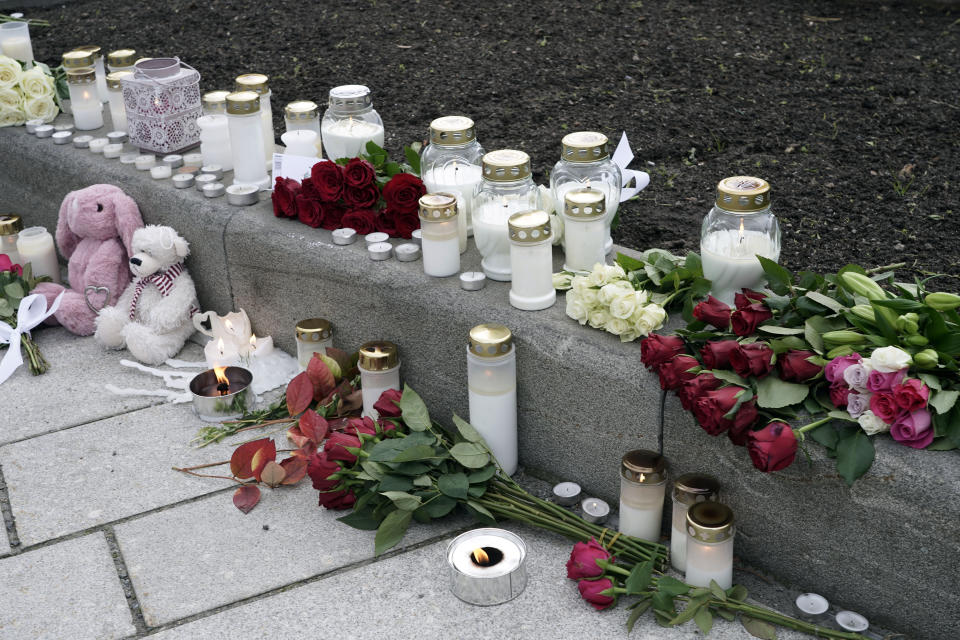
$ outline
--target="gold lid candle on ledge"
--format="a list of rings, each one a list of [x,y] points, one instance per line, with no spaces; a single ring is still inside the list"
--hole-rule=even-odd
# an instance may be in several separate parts
[[[331,89],[329,93],[328,104],[321,123],[322,143],[328,159],[353,158],[366,151],[366,144],[371,141],[381,147],[384,143],[384,127],[382,119],[373,107],[371,90],[363,85],[342,85]]]
[[[445,277],[457,274],[460,269],[460,253],[458,237],[458,231],[460,214],[458,210],[458,197],[451,193],[428,193],[419,199],[419,214],[421,225],[421,242],[424,274],[436,277]]]
[[[321,318],[313,318],[298,322],[296,326],[297,351],[298,359],[301,369],[305,370],[314,354],[326,355],[326,349],[333,346],[333,326],[328,320]]]
[[[593,188],[575,188],[566,192],[562,206],[564,225],[564,249],[565,257],[564,270],[583,272],[589,272],[596,263],[605,263],[606,215],[606,198],[604,192]]]
[[[243,91],[229,94],[226,98],[226,110],[234,177],[233,184],[263,188],[269,188],[270,178],[263,160],[264,156],[264,137],[262,131],[263,124],[260,108],[260,95],[252,91]]]
[[[734,514],[729,507],[718,502],[708,501],[697,503],[690,507],[687,513],[686,524],[688,536],[687,542],[685,583],[700,587],[709,587],[711,580],[716,581],[723,590],[732,587],[734,531]]]
[[[360,371],[363,402],[363,415],[373,417],[376,413],[373,407],[383,393],[391,388],[400,392],[400,361],[397,347],[394,343],[387,341],[371,341],[361,346],[359,352],[358,367]]]
[[[84,45],[76,48],[77,51],[83,51],[88,53],[92,56],[94,61],[93,65],[96,73],[97,81],[97,89],[100,100],[103,104],[108,101],[108,90],[106,82],[106,74],[104,62],[104,58],[101,47],[97,45]]]
[[[211,115],[215,114],[226,115],[226,98],[231,92],[224,90],[215,90],[203,94],[202,98],[203,110],[204,115]]]
[[[0,254],[7,254],[13,264],[21,264],[21,259],[17,247],[17,241],[19,233],[23,228],[23,223],[21,217],[15,214],[0,214]]]
[[[88,68],[93,69],[95,64],[93,55],[89,52],[78,50],[72,50],[62,54],[62,66],[67,70]]]
[[[531,311],[546,309],[555,304],[556,294],[552,281],[553,266],[552,255],[552,232],[550,216],[543,210],[532,210],[513,214],[508,220],[508,228],[510,244],[510,260],[512,276],[509,298],[510,304],[519,309]]]
[[[686,519],[688,508],[698,502],[711,501],[717,500],[720,489],[720,482],[711,475],[699,473],[689,473],[681,476],[675,480],[672,495],[671,549],[670,556],[672,566],[678,571],[683,572],[686,568],[687,532]]]
[[[204,115],[197,119],[197,125],[200,130],[200,151],[204,165],[218,165],[228,172],[234,169],[227,115],[227,97],[231,92],[220,90],[205,93],[202,97]]]
[[[315,102],[307,100],[299,100],[287,104],[284,109],[286,132],[301,130],[308,130],[316,133],[315,145],[316,151],[316,157],[322,157],[322,141],[320,124],[319,107]]]
[[[641,449],[627,452],[621,459],[621,486],[619,512],[619,529],[622,533],[653,542],[659,542],[665,493],[667,462],[662,455],[654,451]]]
[[[93,67],[69,68],[66,76],[71,102],[71,107],[75,128],[79,131],[93,130],[101,128],[104,124],[102,112],[102,105],[97,94],[96,85],[96,75]]]
[[[272,117],[271,94],[268,76],[260,73],[247,73],[236,77],[236,91],[240,92],[251,91],[257,93],[260,98],[260,111],[264,152],[264,160],[266,168],[272,166],[272,159],[276,149],[275,135]]]
[[[132,49],[119,49],[107,53],[107,67],[111,72],[120,71],[133,71],[135,62],[137,61],[137,52]]]
[[[118,71],[107,74],[106,81],[108,96],[108,101],[111,117],[112,128],[116,131],[126,132],[128,129],[125,106],[122,90],[123,88],[123,80],[133,78],[133,73],[129,71]]]
[[[511,475],[516,472],[518,463],[517,411],[516,388],[516,353],[512,332],[505,326],[498,324],[481,324],[472,328],[469,333],[467,348],[467,368],[470,423],[480,432],[497,461],[506,474]]]

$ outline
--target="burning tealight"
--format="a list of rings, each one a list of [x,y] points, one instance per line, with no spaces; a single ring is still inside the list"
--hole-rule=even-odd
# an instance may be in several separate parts
[[[154,167],[156,163],[156,157],[151,154],[142,154],[136,159],[135,164],[137,170],[147,171]]]
[[[581,488],[577,483],[571,482],[563,482],[553,486],[553,497],[555,503],[564,506],[571,506],[579,502],[581,494]]]
[[[88,148],[90,143],[93,139],[93,137],[89,135],[80,135],[73,138],[73,144],[75,148]]]
[[[55,128],[51,125],[40,125],[35,128],[34,133],[37,138],[47,138],[52,137]]]
[[[818,594],[812,593],[803,593],[798,596],[795,601],[795,608],[801,618],[812,622],[816,622],[822,620],[829,608],[829,603],[826,598]]]
[[[357,234],[355,230],[351,228],[340,228],[332,231],[332,236],[334,244],[341,245],[349,245],[356,241],[357,237]]]
[[[152,178],[158,180],[171,178],[172,174],[172,170],[170,166],[164,165],[158,165],[150,168],[150,173]]]
[[[204,175],[214,175],[218,179],[222,178],[223,174],[223,170],[222,166],[218,165],[207,165],[200,168],[200,173]]]
[[[215,183],[219,181],[217,177],[213,175],[207,174],[201,174],[195,178],[195,183],[197,191],[202,191],[204,186]]]
[[[846,610],[842,610],[837,613],[835,618],[838,625],[843,629],[847,631],[856,632],[866,631],[869,627],[868,620],[863,616],[855,612]]]
[[[482,272],[464,272],[459,275],[461,289],[473,291],[482,289],[485,285],[486,281],[486,275]]]
[[[212,182],[204,185],[202,189],[203,195],[208,198],[216,198],[224,195],[226,191],[226,188],[224,184],[220,182]]]
[[[111,143],[117,143],[122,144],[128,140],[128,134],[124,131],[112,131],[107,133],[107,136],[106,136]]]
[[[598,498],[588,497],[581,502],[582,517],[587,521],[592,523],[599,524],[605,522],[609,515],[610,511],[609,505],[604,501]]]
[[[73,133],[70,131],[58,131],[53,134],[52,138],[55,144],[60,145],[67,144],[72,141]]]
[[[32,119],[25,122],[26,132],[30,134],[35,134],[36,128],[44,124],[44,119]]]
[[[389,241],[389,234],[382,232],[374,232],[366,235],[365,238],[366,243],[368,246],[373,244],[380,243],[385,243]]]
[[[189,388],[193,395],[193,406],[199,418],[204,421],[215,422],[239,417],[252,406],[254,398],[251,387],[253,376],[249,370],[234,366],[219,367],[201,372],[190,381]]]
[[[455,596],[467,603],[484,606],[502,604],[522,594],[527,582],[527,575],[525,566],[526,546],[521,538],[509,531],[493,528],[479,528],[457,536],[448,546],[447,559],[451,577],[451,589]]]
[[[415,261],[419,259],[421,255],[421,250],[419,245],[412,243],[404,243],[397,246],[395,250],[395,253],[397,260],[402,262]]]
[[[122,153],[119,159],[120,163],[127,165],[134,164],[139,156],[139,152],[132,152],[128,153]]]
[[[180,189],[185,189],[193,186],[195,182],[194,176],[189,174],[180,174],[173,176],[173,183],[175,188]]]
[[[227,200],[229,204],[236,206],[247,206],[255,204],[259,201],[259,191],[257,187],[248,185],[228,185],[226,189]]]
[[[123,143],[114,143],[112,144],[108,144],[103,147],[103,154],[105,158],[113,159],[120,158],[122,154],[123,148]]]
[[[106,138],[93,138],[89,143],[89,148],[90,152],[97,154],[102,154],[105,147],[109,144],[109,140]]]
[[[190,153],[182,156],[183,164],[186,165],[194,165],[198,167],[203,164],[203,157],[201,153]]]
[[[376,242],[378,243],[368,244],[368,252],[371,259],[375,261],[383,261],[388,260],[391,256],[393,248],[392,245],[386,242]]]
[[[177,154],[170,154],[162,157],[162,164],[166,165],[173,169],[181,167],[184,165],[184,156]]]

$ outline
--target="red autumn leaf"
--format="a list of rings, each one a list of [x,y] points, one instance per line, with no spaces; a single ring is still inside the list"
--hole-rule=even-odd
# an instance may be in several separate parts
[[[259,440],[253,441],[240,446],[234,452],[230,460],[231,473],[236,477],[240,479],[246,479],[254,477],[254,473],[252,461],[256,453],[262,448],[269,445],[275,449],[272,439],[268,438],[264,438]]]
[[[336,386],[336,380],[329,368],[317,354],[310,359],[306,372],[314,386],[314,399],[318,400],[328,395]]]
[[[256,451],[251,461],[251,468],[254,478],[259,481],[261,480],[261,473],[268,463],[275,461],[276,457],[276,446],[272,439],[265,439],[268,441],[261,448]]]
[[[339,366],[342,374],[346,374],[351,367],[350,356],[347,352],[333,347],[326,347],[326,355],[334,360]]]
[[[363,403],[361,390],[354,390],[342,396],[339,407],[340,413],[348,413],[361,408]]]
[[[287,434],[288,439],[292,441],[297,447],[302,447],[311,441],[310,439],[303,435],[298,425],[288,429]]]
[[[318,444],[324,440],[327,436],[329,431],[329,426],[326,420],[318,414],[313,409],[309,409],[304,412],[299,421],[300,433],[310,440]]]
[[[279,464],[274,461],[269,461],[262,470],[259,479],[271,487],[276,487],[283,481],[286,476],[286,470]]]
[[[299,414],[309,407],[314,397],[314,386],[309,376],[304,371],[293,378],[288,385],[286,393],[286,399],[289,415],[294,416]]]
[[[259,502],[261,494],[260,489],[254,485],[246,485],[236,490],[233,497],[233,502],[235,506],[245,514],[249,513]]]
[[[293,456],[289,457],[281,462],[280,464],[286,472],[286,476],[283,480],[281,484],[286,485],[294,485],[304,478],[307,472],[308,466],[308,459],[296,455],[296,451]]]
[[[300,457],[308,461],[318,450],[318,445],[308,440],[304,445],[292,452],[290,456],[296,457]]]
[[[348,417],[339,417],[329,421],[330,432],[338,431],[342,431],[348,422]]]

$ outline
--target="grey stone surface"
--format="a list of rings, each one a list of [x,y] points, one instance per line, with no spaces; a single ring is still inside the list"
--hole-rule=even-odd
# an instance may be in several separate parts
[[[45,638],[93,639],[104,640],[124,637],[136,631],[107,543],[102,532],[93,534],[0,560],[0,637],[21,640]]]
[[[307,480],[297,486],[271,490],[264,487],[260,503],[246,516],[233,505],[229,492],[130,521],[116,527],[116,535],[148,625],[155,626],[353,564],[370,560],[374,550],[374,532],[356,530],[336,521],[344,512],[330,511],[317,507],[317,495]],[[429,525],[413,525],[398,550],[441,535],[468,524],[465,518],[456,517]],[[261,634],[248,629],[243,635],[253,637]],[[306,618],[318,619],[312,613]]]
[[[157,406],[0,447],[0,461],[8,487],[11,506],[21,543],[26,546],[222,489],[230,484],[225,481],[199,478],[172,471],[171,466],[189,466],[228,459],[233,449],[221,444],[193,450],[188,444],[202,425],[189,404]],[[229,467],[217,467],[206,472],[221,474]]]
[[[571,546],[561,538],[534,530],[510,525],[528,543],[528,586],[520,596],[507,603],[493,607],[471,606],[457,599],[449,590],[445,541],[249,603],[157,634],[157,640],[193,639],[228,640],[238,637],[336,637],[349,628],[349,637],[364,639],[466,638],[487,639],[630,638],[634,640],[694,639],[703,637],[692,623],[669,631],[657,626],[650,612],[640,620],[629,636],[624,627],[628,613],[624,606],[598,613],[579,597],[575,582],[566,579],[565,566]],[[709,637],[720,640],[749,638],[738,623],[729,623],[718,618]],[[795,632],[777,632],[780,640],[797,640],[803,636]]]
[[[0,526],[0,556],[6,555],[11,552],[11,547],[9,542],[9,538],[5,526]],[[2,519],[0,519],[0,525],[2,525]]]
[[[116,351],[104,349],[91,337],[75,337],[60,326],[34,330],[34,339],[51,366],[46,373],[33,377],[25,363],[0,387],[4,417],[0,430],[0,444],[117,415],[156,404],[162,401],[155,397],[114,395],[103,388],[106,383],[120,387],[156,389],[163,383],[160,379],[120,364],[121,358],[133,359],[126,350]],[[189,342],[177,357],[187,360],[203,360],[202,348]]]

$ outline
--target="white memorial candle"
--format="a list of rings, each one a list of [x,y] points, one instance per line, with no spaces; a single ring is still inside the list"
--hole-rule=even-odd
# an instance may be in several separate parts
[[[18,235],[23,228],[23,223],[21,217],[15,214],[0,214],[0,254],[7,254],[12,264],[22,264],[21,258],[17,248]]]
[[[681,475],[675,482],[672,497],[672,521],[671,526],[670,553],[671,565],[678,571],[683,573],[686,569],[687,530],[686,523],[686,518],[689,506],[703,501],[715,501],[719,493],[720,485],[718,479],[706,474],[693,473]]]
[[[688,510],[687,517],[688,538],[687,542],[685,582],[693,586],[702,587],[709,587],[711,581],[715,581],[723,590],[732,587],[734,534],[732,510],[725,505],[709,501],[695,504]]]
[[[604,263],[606,254],[604,245],[607,234],[605,219],[606,206],[604,194],[598,189],[572,189],[566,191],[564,201],[557,205],[563,208],[564,230],[564,247],[565,257],[564,270],[586,272],[591,270],[596,263]]]
[[[316,132],[309,130],[294,130],[283,133],[280,138],[285,146],[284,154],[287,154],[308,157],[317,157],[317,152],[316,141],[318,136]]]
[[[328,158],[332,160],[357,157],[361,151],[366,151],[366,143],[371,141],[382,147],[384,143],[384,129],[382,125],[354,118],[349,116],[348,118],[331,122],[325,119],[321,125],[323,147]]]
[[[458,211],[458,198],[452,193],[431,193],[419,198],[419,213],[421,225],[421,242],[424,273],[429,276],[444,277],[455,275],[460,269],[460,253],[458,237],[458,221],[461,216]]]
[[[31,68],[34,57],[28,26],[26,22],[13,21],[0,23],[0,48],[5,56],[28,63],[27,68]]]
[[[373,416],[375,412],[374,406],[384,392],[390,389],[400,391],[400,364],[397,346],[389,341],[373,341],[361,346],[359,352],[358,367],[360,371],[364,416]]]
[[[622,533],[653,542],[659,542],[666,481],[666,459],[656,452],[647,450],[632,450],[623,455],[621,466],[621,485],[619,515],[619,529]]]
[[[234,171],[234,184],[267,188],[270,184],[270,179],[263,161],[264,153],[264,138],[262,132],[262,123],[260,115],[260,96],[252,90],[230,94],[227,98],[227,115]]]
[[[263,157],[266,168],[272,166],[272,159],[276,146],[272,114],[271,97],[272,93],[269,88],[269,79],[267,75],[256,73],[242,74],[236,78],[236,91],[240,92],[247,91],[253,91],[259,95],[259,113],[261,121],[261,133],[263,140]]]
[[[30,227],[20,231],[17,242],[17,247],[22,265],[31,264],[34,277],[43,276],[49,276],[54,283],[61,283],[60,268],[57,256],[53,237],[44,227]]]
[[[532,311],[545,309],[555,304],[556,294],[552,281],[552,233],[549,215],[541,209],[513,214],[509,219],[510,258],[512,277],[509,298],[510,304],[519,309]]]
[[[122,89],[122,83],[125,78],[133,78],[132,72],[119,71],[110,73],[107,77],[107,81],[108,101],[110,110],[112,126],[115,130],[126,132],[128,127]]]
[[[316,133],[316,154],[309,157],[322,157],[322,148],[319,109],[318,105],[311,101],[301,100],[287,104],[284,110],[285,116],[285,124],[287,132],[298,130],[308,130]]]
[[[106,77],[103,54],[101,48],[96,45],[86,45],[75,48],[79,51],[83,51],[87,52],[93,57],[96,76],[97,93],[101,103],[108,102],[108,89],[106,81]]]
[[[196,120],[200,131],[200,144],[203,165],[219,165],[225,170],[232,170],[233,166],[228,119],[225,114],[213,114],[202,116]]]
[[[96,77],[93,68],[70,69],[67,73],[67,80],[71,101],[72,114],[74,119],[75,129],[80,130],[92,130],[101,128],[103,124],[102,105],[96,92]]]
[[[315,353],[326,355],[326,349],[333,346],[333,331],[331,323],[327,319],[317,318],[299,321],[296,326],[297,355],[300,368],[305,371]]]
[[[471,328],[467,350],[468,385],[469,399],[469,421],[484,438],[490,450],[505,473],[511,475],[516,472],[518,463],[517,411],[516,388],[516,352],[511,331],[503,325],[484,324]]]
[[[459,251],[463,253],[467,247],[467,238],[472,226],[472,215],[474,200],[474,193],[482,178],[481,166],[459,162],[455,160],[444,166],[438,166],[424,172],[422,179],[429,194],[441,192],[455,194],[457,198]]]
[[[732,229],[713,231],[705,236],[701,243],[701,254],[703,265],[704,276],[711,281],[711,294],[728,305],[734,304],[734,295],[743,288],[757,289],[762,287],[765,277],[761,263],[756,259],[757,254],[775,261],[779,258],[779,249],[774,244],[768,234],[758,231],[740,231]]]

